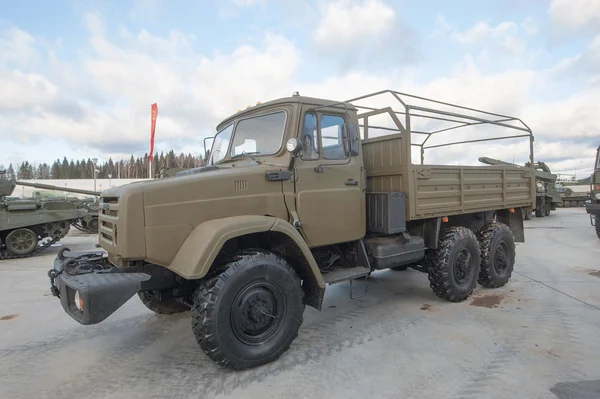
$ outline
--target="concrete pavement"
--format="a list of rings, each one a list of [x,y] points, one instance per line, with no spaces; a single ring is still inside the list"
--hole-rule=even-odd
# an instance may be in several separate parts
[[[156,316],[135,297],[105,321],[95,326],[81,326],[64,313],[57,299],[50,295],[47,273],[59,248],[54,247],[33,258],[0,262],[0,398],[214,398],[404,398],[599,398],[600,394],[600,246],[583,208],[559,209],[548,217],[526,221],[526,243],[517,245],[517,260],[513,277],[507,286],[492,291],[478,286],[472,298],[462,303],[447,303],[432,295],[426,275],[412,270],[376,272],[370,277],[368,295],[355,301],[348,298],[348,282],[329,287],[322,312],[307,308],[299,337],[279,360],[251,371],[235,372],[219,368],[202,353],[192,335],[189,315]],[[74,250],[94,249],[95,236],[69,235],[61,242]]]

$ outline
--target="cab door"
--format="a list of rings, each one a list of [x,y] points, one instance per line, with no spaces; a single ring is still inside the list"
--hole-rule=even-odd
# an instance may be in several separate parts
[[[321,112],[314,112],[304,108],[300,129],[300,140],[304,146],[295,163],[295,179],[296,207],[299,219],[302,223],[302,229],[309,246],[313,247],[357,240],[363,237],[366,229],[365,216],[365,197],[364,190],[367,184],[364,180],[363,165],[357,126],[353,124],[346,133],[345,113]],[[345,150],[344,141],[344,134],[351,136],[350,151]]]

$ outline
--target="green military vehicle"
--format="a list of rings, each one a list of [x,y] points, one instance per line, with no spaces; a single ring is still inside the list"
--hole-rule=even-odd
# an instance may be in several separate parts
[[[79,208],[87,211],[82,217],[77,219],[72,222],[72,226],[81,231],[87,233],[98,233],[98,209],[99,203],[97,199],[101,192],[66,187],[62,187],[46,184],[21,181],[16,181],[17,185],[25,186],[49,191],[34,191],[33,195],[33,199],[42,200],[56,199],[69,200]],[[87,195],[89,197],[82,199],[75,197],[68,197],[63,195],[53,194],[51,192],[63,192]]]
[[[502,287],[510,279],[515,260],[515,242],[525,242],[521,209],[535,204],[535,170],[511,166],[445,166],[424,163],[425,150],[441,146],[426,140],[449,130],[439,125],[430,131],[412,130],[410,125],[424,119],[460,127],[493,125],[528,143],[526,148],[533,163],[533,134],[520,119],[429,100],[430,107],[408,104],[409,99],[424,102],[423,98],[388,90],[341,102],[295,95],[260,104],[233,115],[218,125],[207,166],[182,171],[171,177],[134,183],[103,191],[100,200],[99,244],[104,251],[72,253],[66,247],[58,255],[49,273],[52,293],[60,298],[63,310],[83,325],[101,322],[137,293],[143,304],[156,313],[169,314],[192,310],[191,325],[201,350],[218,364],[233,369],[246,369],[272,361],[289,348],[302,323],[305,304],[321,310],[326,285],[359,279],[365,283],[372,272],[385,269],[401,270],[409,267],[427,273],[433,293],[446,301],[459,302],[469,297],[478,283],[486,287]],[[508,136],[449,142],[443,145],[465,145]],[[422,151],[420,164],[411,163],[411,148],[415,146]],[[387,98],[401,107],[361,105],[371,100],[381,105]],[[365,293],[352,291],[351,298]]]
[[[591,177],[590,185],[591,195],[590,203],[586,203],[586,211],[590,216],[591,225],[595,226],[595,230],[598,237],[600,240],[600,147],[598,147],[596,157],[594,171]]]
[[[556,185],[557,175],[551,173],[550,169],[546,163],[538,161],[534,165],[536,180],[536,200],[534,208],[529,207],[522,210],[525,220],[530,220],[534,211],[536,217],[540,217],[549,216],[552,210],[556,210],[556,207],[562,205],[561,195],[557,190]],[[491,165],[519,166],[512,163],[486,157],[480,157],[478,161]],[[531,163],[525,163],[526,169],[531,167]]]
[[[70,201],[61,199],[40,200],[36,199],[4,199],[13,193],[17,183],[12,180],[7,180],[5,170],[0,166],[0,260],[29,257],[49,247],[60,240],[69,232],[71,224],[84,217],[87,211],[78,207]]]

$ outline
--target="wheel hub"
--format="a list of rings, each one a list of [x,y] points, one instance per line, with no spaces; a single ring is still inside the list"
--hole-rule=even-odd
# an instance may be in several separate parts
[[[232,306],[231,312],[232,322],[232,328],[236,336],[245,343],[252,345],[257,345],[262,343],[276,333],[281,325],[281,317],[283,310],[283,305],[277,300],[282,297],[273,292],[271,285],[259,283],[242,290],[237,296]]]
[[[507,245],[503,242],[498,245],[494,258],[494,267],[497,273],[502,274],[507,269],[508,265],[508,259],[507,261],[508,251],[506,246]]]
[[[469,276],[471,269],[471,261],[472,257],[469,251],[464,248],[458,255],[455,266],[454,271],[454,275],[457,283],[462,285],[468,282]]]
[[[14,254],[21,255],[25,255],[30,253],[34,251],[36,247],[38,240],[36,234],[32,231],[28,229],[19,229],[12,232],[7,236],[6,241],[6,246],[9,251]]]

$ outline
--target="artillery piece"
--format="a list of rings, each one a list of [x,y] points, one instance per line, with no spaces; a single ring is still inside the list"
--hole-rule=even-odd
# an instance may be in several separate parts
[[[100,196],[101,192],[57,186],[39,183],[33,183],[21,181],[14,182],[19,185],[46,190],[67,192],[92,196],[96,198],[93,199],[89,198],[84,199],[65,197],[59,199],[64,200],[69,200],[79,208],[88,211],[85,215],[73,222],[72,226],[83,232],[94,234],[98,232],[98,209],[99,203],[97,199]],[[38,195],[33,198],[35,199],[40,200],[45,200],[44,195]]]
[[[17,182],[5,179],[5,170],[0,166],[0,260],[5,259],[28,257],[49,247],[64,237],[69,231],[71,225],[87,215],[87,210],[77,206],[70,200],[56,200],[42,201],[30,199],[14,199],[8,200],[4,197],[12,196]]]

